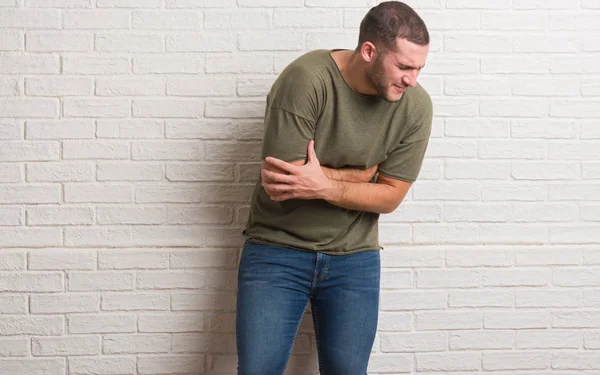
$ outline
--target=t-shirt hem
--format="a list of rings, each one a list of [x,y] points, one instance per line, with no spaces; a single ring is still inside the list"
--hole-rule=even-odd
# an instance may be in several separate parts
[[[373,251],[380,251],[384,249],[380,245],[379,248],[366,248],[356,249],[345,251],[319,250],[309,249],[287,245],[282,244],[259,239],[252,237],[246,237],[246,242],[262,245],[269,245],[307,252],[317,253],[317,252],[335,256],[340,255],[348,255],[362,252]]]

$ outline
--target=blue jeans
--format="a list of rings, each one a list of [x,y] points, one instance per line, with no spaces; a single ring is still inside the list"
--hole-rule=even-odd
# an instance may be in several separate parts
[[[330,255],[246,242],[242,251],[239,266],[236,323],[236,334],[238,358],[238,375],[280,375],[284,373],[301,320],[310,298],[321,375],[365,375],[377,328],[380,284],[380,254],[378,250],[345,255]]]

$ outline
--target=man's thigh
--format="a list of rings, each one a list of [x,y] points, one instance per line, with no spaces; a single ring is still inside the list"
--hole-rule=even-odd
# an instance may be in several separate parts
[[[318,282],[311,299],[312,311],[318,350],[320,370],[322,375],[365,375],[377,330],[380,288],[380,256],[379,251],[369,251],[355,254],[331,257],[326,276]]]
[[[238,354],[238,374],[243,375],[280,375],[284,372],[300,323],[308,302],[312,275],[311,258],[314,254],[305,253],[294,250],[262,245],[246,244],[241,255],[239,269],[236,320],[236,334]]]

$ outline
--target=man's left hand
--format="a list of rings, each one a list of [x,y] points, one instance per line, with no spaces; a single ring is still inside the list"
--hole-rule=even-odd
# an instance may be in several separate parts
[[[333,183],[323,172],[314,149],[314,140],[311,140],[308,145],[308,162],[300,166],[294,165],[273,157],[266,157],[265,162],[287,173],[288,174],[280,173],[264,168],[261,169],[262,185],[273,201],[282,201],[290,199],[326,199],[333,188]]]

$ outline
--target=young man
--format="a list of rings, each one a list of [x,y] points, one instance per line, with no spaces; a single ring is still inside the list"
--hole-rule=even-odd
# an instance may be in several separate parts
[[[361,22],[358,47],[354,50],[316,50],[300,56],[281,73],[268,94],[262,155],[261,179],[256,186],[245,231],[246,243],[242,251],[239,267],[236,324],[239,375],[283,375],[305,309],[310,300],[317,344],[320,372],[324,375],[365,375],[377,328],[380,284],[380,261],[377,223],[380,214],[394,212],[418,176],[431,132],[432,106],[429,95],[417,82],[417,77],[426,60],[430,36],[422,19],[405,3],[389,1],[372,8]]]

